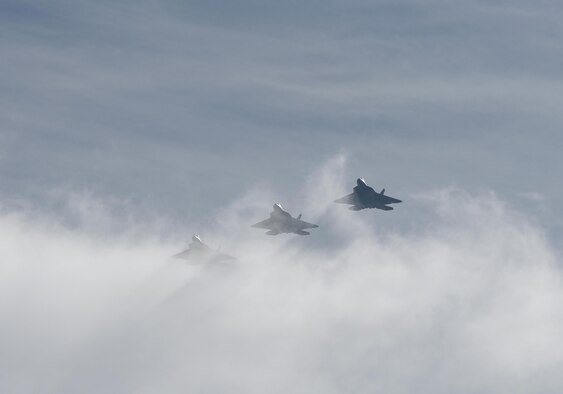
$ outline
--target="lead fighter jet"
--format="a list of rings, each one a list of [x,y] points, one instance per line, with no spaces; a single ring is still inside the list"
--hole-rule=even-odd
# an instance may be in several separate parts
[[[386,204],[399,203],[403,201],[384,195],[385,189],[378,193],[372,188],[368,186],[363,178],[357,178],[357,186],[353,188],[353,193],[334,201],[336,203],[351,204],[350,210],[358,211],[367,208],[374,208],[388,211],[393,209],[394,208],[389,206]]]
[[[280,204],[273,204],[273,210],[270,214],[270,218],[267,219],[253,225],[250,227],[268,229],[266,234],[271,235],[277,235],[281,233],[293,233],[301,235],[309,235],[310,233],[302,230],[306,229],[315,228],[319,226],[301,220],[301,213],[297,218],[293,218],[288,212],[284,210]]]

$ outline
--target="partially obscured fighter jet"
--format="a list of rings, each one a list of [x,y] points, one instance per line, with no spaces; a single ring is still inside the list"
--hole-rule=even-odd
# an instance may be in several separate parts
[[[224,263],[230,260],[235,260],[232,256],[227,255],[214,250],[210,247],[201,241],[201,239],[198,235],[194,235],[187,249],[171,257],[186,260],[193,264],[204,263]]]
[[[250,227],[268,229],[266,234],[271,235],[277,235],[281,233],[293,233],[301,235],[309,235],[310,233],[302,230],[306,229],[315,228],[319,226],[301,220],[301,213],[297,218],[293,218],[288,212],[284,210],[280,204],[273,204],[273,210],[270,214],[270,218],[267,219],[253,225]]]
[[[368,186],[363,178],[357,178],[357,186],[353,188],[353,193],[334,201],[337,203],[350,204],[353,206],[348,209],[358,211],[367,208],[374,208],[384,210],[393,210],[393,208],[386,204],[399,203],[403,201],[384,195],[385,189],[378,193],[371,187]]]

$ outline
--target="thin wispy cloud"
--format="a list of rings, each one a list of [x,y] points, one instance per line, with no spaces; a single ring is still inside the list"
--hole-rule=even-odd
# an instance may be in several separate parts
[[[556,103],[560,101],[557,41],[561,27],[556,4],[422,2],[300,2],[281,5],[246,2],[220,6],[206,2],[125,3],[56,1],[47,3],[8,2],[4,6],[2,75],[0,155],[4,198],[23,198],[40,205],[53,187],[141,201],[139,215],[147,208],[172,217],[192,218],[226,204],[254,185],[274,178],[279,187],[290,189],[320,162],[345,149],[358,159],[349,163],[354,172],[368,172],[385,184],[392,178],[400,191],[416,191],[458,182],[470,189],[497,189],[508,197],[521,192],[523,182],[529,190],[540,190],[556,203],[562,191],[546,169],[560,166],[557,150],[562,122]]]

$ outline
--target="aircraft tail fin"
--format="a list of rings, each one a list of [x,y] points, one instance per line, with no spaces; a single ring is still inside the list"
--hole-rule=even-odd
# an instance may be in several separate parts
[[[295,232],[297,233],[295,234],[304,235],[309,235],[310,233],[306,231],[300,230]]]
[[[383,188],[380,193],[382,196],[385,192],[385,188]]]
[[[299,221],[301,219],[302,215],[303,214],[299,214],[297,218]]]

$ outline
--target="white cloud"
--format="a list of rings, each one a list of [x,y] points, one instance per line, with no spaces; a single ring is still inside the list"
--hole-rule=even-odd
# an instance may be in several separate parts
[[[253,193],[234,203],[207,241],[213,245],[221,244],[239,259],[231,269],[185,266],[168,258],[181,246],[171,241],[160,241],[157,233],[139,238],[139,232],[109,240],[86,227],[72,231],[46,220],[5,213],[0,218],[0,313],[3,317],[0,340],[1,392],[74,392],[169,393],[181,392],[302,393],[396,393],[555,392],[563,382],[556,370],[563,361],[563,316],[560,306],[563,299],[559,253],[546,241],[543,232],[492,194],[478,195],[451,189],[428,194],[417,203],[431,212],[431,221],[416,232],[389,232],[378,223],[380,218],[397,212],[351,212],[340,206],[325,206],[310,214],[324,223],[311,237],[268,237],[249,228],[248,212],[262,204]],[[339,157],[310,180],[319,184],[305,187],[306,206],[319,205],[318,187],[328,194],[339,194],[344,160]],[[396,209],[409,209],[405,202]],[[323,245],[318,239],[331,241]]]

